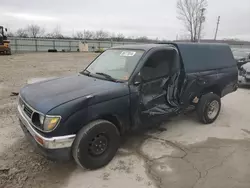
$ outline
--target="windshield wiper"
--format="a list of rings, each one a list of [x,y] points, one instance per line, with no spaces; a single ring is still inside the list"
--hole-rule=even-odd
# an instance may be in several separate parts
[[[117,82],[117,80],[111,76],[105,73],[100,72],[96,72],[95,74],[104,76],[105,78],[111,81]]]
[[[86,69],[81,72],[80,73],[85,75],[90,76],[91,72]]]

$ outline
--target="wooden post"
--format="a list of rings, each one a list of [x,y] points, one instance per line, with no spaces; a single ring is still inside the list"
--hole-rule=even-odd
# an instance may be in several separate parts
[[[37,40],[36,38],[35,40],[35,51],[37,52],[38,51]]]

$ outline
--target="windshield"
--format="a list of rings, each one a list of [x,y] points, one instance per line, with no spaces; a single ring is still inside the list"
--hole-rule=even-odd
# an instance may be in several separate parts
[[[144,52],[145,51],[139,50],[135,50],[115,49],[111,49],[102,53],[97,59],[92,62],[90,66],[86,69],[89,74],[93,74],[100,75],[106,78],[111,78],[117,80],[127,81],[132,73],[138,62],[142,56]]]

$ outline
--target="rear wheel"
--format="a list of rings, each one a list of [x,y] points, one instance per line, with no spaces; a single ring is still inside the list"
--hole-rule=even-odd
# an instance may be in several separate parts
[[[5,54],[3,55],[11,55],[11,50],[6,50],[2,52]]]
[[[214,122],[217,118],[220,112],[221,106],[221,101],[219,96],[213,93],[209,93],[207,94],[206,94],[201,97],[199,102],[196,108],[197,113],[200,120],[202,122],[206,124],[209,124]]]
[[[120,135],[118,130],[116,126],[110,122],[105,120],[97,120],[90,123],[82,128],[77,135],[72,148],[73,156],[75,160],[78,165],[84,168],[91,169],[95,169],[100,168],[108,164],[112,160],[116,153],[120,145]]]
[[[7,51],[6,52],[7,55],[11,55],[11,50],[9,50]]]

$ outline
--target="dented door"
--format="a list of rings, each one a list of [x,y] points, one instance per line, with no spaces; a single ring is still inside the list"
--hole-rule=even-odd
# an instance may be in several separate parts
[[[173,64],[171,57],[170,60],[168,54],[165,49],[160,51],[156,52],[151,56],[156,58],[150,58],[145,64],[140,73],[143,79],[142,83],[137,89],[137,100],[133,100],[136,95],[132,95],[131,105],[135,107],[135,103],[132,101],[138,101],[134,118],[136,122],[136,125],[140,125],[144,127],[153,126],[167,119],[171,115],[177,113],[179,109],[178,88],[179,71],[175,69],[173,73],[171,67]]]

